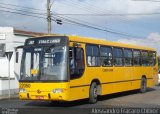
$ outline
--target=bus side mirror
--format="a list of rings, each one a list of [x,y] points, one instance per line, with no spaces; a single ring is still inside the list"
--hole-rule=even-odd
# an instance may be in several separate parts
[[[18,63],[19,59],[19,52],[16,50],[21,49],[23,49],[24,46],[22,45],[23,46],[19,46],[15,48],[15,50],[16,56],[15,54],[16,58],[15,56],[15,62]]]

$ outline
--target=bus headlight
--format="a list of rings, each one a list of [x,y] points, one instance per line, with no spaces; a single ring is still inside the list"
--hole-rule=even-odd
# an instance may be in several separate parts
[[[23,93],[27,92],[25,89],[21,88],[20,87],[19,92]]]
[[[63,89],[61,88],[55,88],[57,89],[53,89],[52,92],[55,93],[62,93],[63,91]]]

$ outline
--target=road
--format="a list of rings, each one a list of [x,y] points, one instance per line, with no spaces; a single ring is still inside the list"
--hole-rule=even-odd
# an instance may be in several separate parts
[[[160,86],[156,86],[152,88],[149,88],[147,92],[145,93],[139,93],[138,91],[134,91],[126,92],[115,94],[99,97],[99,101],[95,104],[88,104],[88,99],[71,102],[62,102],[60,103],[56,102],[40,101],[31,101],[25,100],[13,99],[7,100],[9,99],[1,100],[0,103],[0,107],[3,109],[7,108],[24,109],[28,110],[29,109],[30,111],[40,109],[51,110],[58,109],[76,109],[101,108],[160,108]],[[76,110],[75,111],[76,113]]]

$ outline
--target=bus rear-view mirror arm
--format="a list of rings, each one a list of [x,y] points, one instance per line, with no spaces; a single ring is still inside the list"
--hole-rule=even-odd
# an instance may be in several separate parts
[[[24,45],[20,45],[22,46],[17,46],[15,49],[16,52],[18,49],[24,48]]]

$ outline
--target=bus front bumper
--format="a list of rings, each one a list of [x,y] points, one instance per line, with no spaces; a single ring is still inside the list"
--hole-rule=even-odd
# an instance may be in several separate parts
[[[20,92],[19,94],[19,98],[23,100],[49,100],[64,101],[68,101],[68,94],[66,93],[59,93],[45,92],[38,93],[36,92]]]
[[[19,99],[32,100],[53,100],[64,101],[68,101],[69,97],[69,91],[70,93],[68,83],[64,82],[66,83],[26,83],[28,82],[24,83],[24,82],[19,84]]]

